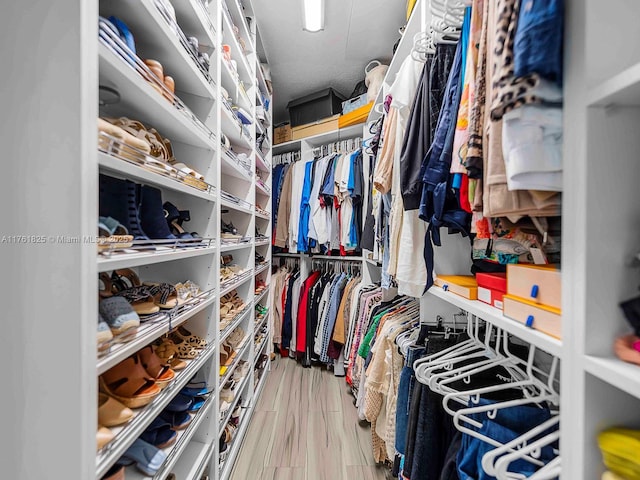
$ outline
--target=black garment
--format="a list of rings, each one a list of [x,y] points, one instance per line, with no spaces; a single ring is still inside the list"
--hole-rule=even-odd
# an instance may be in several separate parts
[[[459,476],[457,470],[457,455],[462,445],[462,439],[463,435],[458,430],[455,434],[453,439],[446,454],[443,468],[440,476],[440,480],[459,480]]]
[[[429,79],[433,56],[429,55],[423,68],[420,80],[405,133],[401,152],[400,163],[401,192],[403,198],[404,210],[415,210],[419,208],[422,190],[422,183],[421,164],[432,142],[432,137],[430,133],[429,115],[430,101],[430,88]]]
[[[293,305],[292,301],[293,297],[292,293],[293,291],[293,285],[295,281],[299,276],[299,272],[292,274],[286,286],[288,292],[285,307],[283,318],[281,347],[284,349],[289,349],[292,335],[292,309]]]
[[[369,175],[367,184],[369,187],[365,193],[368,199],[367,206],[367,210],[365,213],[365,220],[359,247],[373,252],[374,247],[375,233],[375,218],[373,214],[373,198],[372,191],[374,167],[374,157],[368,154],[367,159],[369,163]]]
[[[443,102],[449,76],[455,55],[456,45],[448,44],[437,44],[436,51],[431,66],[429,78],[429,115],[428,120],[429,134],[429,138],[433,138],[440,112]]]

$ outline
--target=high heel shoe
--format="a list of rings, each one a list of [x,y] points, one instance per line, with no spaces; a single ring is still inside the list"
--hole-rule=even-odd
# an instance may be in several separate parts
[[[166,221],[169,228],[176,237],[182,240],[187,240],[200,241],[201,239],[199,235],[195,232],[186,232],[182,226],[183,222],[187,222],[190,221],[190,210],[179,210],[176,206],[169,202],[165,202],[163,206]]]
[[[177,237],[171,233],[165,219],[161,190],[147,185],[141,186],[141,206],[140,211],[141,219],[141,223],[144,230],[152,239],[158,239],[173,240]]]

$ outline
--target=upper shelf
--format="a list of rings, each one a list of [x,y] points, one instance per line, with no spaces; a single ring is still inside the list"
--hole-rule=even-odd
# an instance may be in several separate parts
[[[247,94],[236,73],[231,68],[226,60],[222,59],[221,64],[221,83],[225,90],[229,93],[235,104],[243,108],[248,112],[250,112],[252,107],[251,102]]]
[[[276,145],[273,146],[273,153],[276,154],[299,150],[301,149],[301,143],[303,141],[312,147],[316,147],[345,139],[347,139],[362,136],[364,124],[357,124],[351,126],[305,138],[300,140],[295,140]]]
[[[376,106],[384,101],[383,96],[383,91],[385,87],[389,87],[394,83],[396,75],[405,59],[410,55],[414,44],[413,39],[416,34],[421,31],[421,8],[425,8],[425,5],[418,4],[413,10],[411,17],[407,23],[402,37],[395,52],[384,79],[383,87],[381,87],[374,103],[374,108],[372,108],[367,119],[367,123],[376,120],[381,114],[376,111]],[[430,13],[427,13],[426,22],[430,21]]]
[[[100,15],[107,17],[113,15],[125,22],[133,34],[138,56],[144,59],[155,59],[163,65],[164,73],[174,78],[177,92],[183,92],[213,101],[216,97],[215,87],[205,77],[194,59],[182,44],[177,33],[172,28],[155,5],[152,0],[111,0],[106,2],[100,2]]]
[[[251,138],[247,135],[242,124],[235,114],[224,104],[221,107],[221,130],[229,139],[232,144],[233,145],[250,151],[253,147]]]
[[[210,14],[201,0],[173,0],[172,4],[175,10],[178,23],[183,30],[187,35],[194,36],[198,39],[201,50],[206,50],[210,57],[215,50],[216,44],[216,33],[215,28],[210,18]]]
[[[231,58],[237,62],[239,78],[247,86],[253,86],[254,82],[254,72],[250,67],[245,53],[243,51],[235,35],[234,35],[232,23],[227,13],[223,7],[222,14],[223,42],[230,46]]]
[[[255,48],[254,41],[246,21],[246,17],[242,6],[238,0],[226,0],[222,4],[223,15],[225,12],[225,5],[233,22],[239,30],[239,34],[245,43],[245,48],[249,51],[254,52]]]
[[[640,366],[624,362],[614,357],[604,358],[606,357],[584,356],[584,367],[587,372],[605,382],[639,399],[640,399]]]
[[[600,107],[617,105],[622,106],[640,106],[640,62],[618,74],[603,82],[594,88],[590,89],[588,95],[588,102],[589,106],[596,106]]]
[[[118,103],[104,107],[104,112],[110,116],[117,116],[124,115],[152,126],[158,130],[161,134],[174,141],[213,151],[217,148],[214,134],[187,109],[183,107],[179,109],[162,96],[129,65],[123,59],[104,44],[100,43],[98,48],[99,56],[99,71],[100,85],[114,88],[118,93],[121,99]]]
[[[470,300],[451,292],[445,291],[441,288],[433,285],[427,292],[471,314],[476,316],[509,333],[557,357],[561,357],[562,347],[562,341],[536,330],[527,327],[520,323],[504,316],[501,310],[477,300]]]
[[[266,159],[258,149],[255,150],[256,156],[256,167],[261,171],[266,172],[270,172],[271,166],[267,159]]]

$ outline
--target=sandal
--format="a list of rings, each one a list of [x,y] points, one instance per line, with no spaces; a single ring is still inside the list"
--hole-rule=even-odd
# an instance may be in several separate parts
[[[199,189],[202,190],[208,190],[208,184],[204,180],[205,176],[192,169],[183,163],[175,163],[171,165],[178,171],[182,173],[181,179],[184,183]]]
[[[160,449],[166,448],[174,444],[177,438],[177,433],[171,428],[171,424],[157,417],[156,417],[140,436],[139,438]]]
[[[207,347],[207,341],[199,336],[193,334],[189,331],[183,326],[180,326],[172,333],[187,342],[191,346],[198,349],[203,349]]]
[[[105,272],[101,272],[99,275],[99,296],[102,298],[107,298],[112,296],[114,291],[114,287],[110,276]]]
[[[143,285],[135,271],[129,268],[124,269],[120,269],[112,271],[111,280],[113,287],[117,291],[121,291]]]
[[[174,309],[178,304],[178,297],[176,289],[173,285],[166,283],[157,283],[145,282],[145,286],[149,287],[149,292],[153,297],[155,305],[162,309]]]
[[[170,423],[172,428],[175,430],[183,430],[189,426],[193,418],[188,412],[171,412],[166,410],[160,413],[159,418],[165,421]]]
[[[131,248],[133,240],[133,235],[130,235],[127,229],[119,222],[111,217],[103,217],[99,217],[98,230],[98,237],[97,242],[99,251],[117,248]]]
[[[154,347],[154,351],[163,362],[169,365],[175,371],[183,370],[187,365],[187,363],[179,358],[179,350],[175,343],[169,338],[166,337],[158,342]]]
[[[99,382],[100,390],[114,398],[129,408],[139,408],[148,404],[157,397],[161,390],[154,380],[148,376],[137,355],[133,355],[109,370],[99,377]]]
[[[190,221],[190,210],[180,210],[170,202],[165,202],[163,205],[165,216],[168,226],[172,233],[178,238],[183,240],[202,241],[201,237],[195,232],[186,232],[182,226],[183,222]]]
[[[139,315],[151,315],[159,312],[160,307],[155,304],[154,298],[151,294],[148,286],[139,286],[117,292],[115,296],[121,297],[128,301],[134,310]]]
[[[157,384],[161,389],[166,387],[175,377],[175,373],[168,364],[162,362],[160,358],[154,353],[153,348],[149,345],[138,352],[138,355],[141,361],[142,365],[150,376],[154,378]]]
[[[200,353],[200,349],[194,347],[181,337],[176,335],[172,334],[171,339],[175,346],[177,350],[177,357],[181,359],[192,360],[198,357]]]

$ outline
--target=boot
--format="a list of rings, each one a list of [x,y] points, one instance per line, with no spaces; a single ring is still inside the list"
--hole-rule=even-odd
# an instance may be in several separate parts
[[[116,219],[127,229],[130,234],[134,236],[134,240],[149,240],[142,227],[139,220],[138,203],[136,197],[136,185],[132,182],[119,179],[105,175],[100,174],[99,179],[99,215]]]
[[[160,239],[173,240],[177,237],[172,234],[168,227],[164,212],[161,192],[159,189],[145,185],[140,188],[140,209],[141,223],[144,230],[152,239]]]

